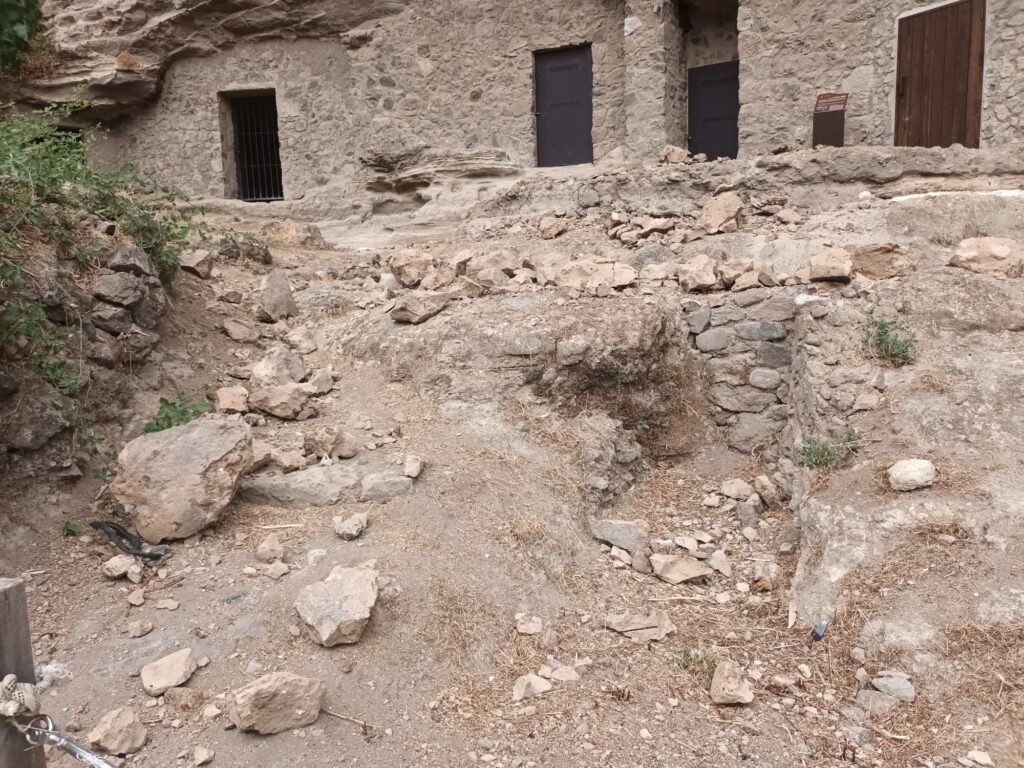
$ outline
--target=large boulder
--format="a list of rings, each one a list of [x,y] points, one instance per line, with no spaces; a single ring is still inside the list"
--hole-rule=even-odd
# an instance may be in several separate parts
[[[335,567],[325,580],[309,585],[300,591],[295,603],[296,610],[306,625],[307,634],[316,642],[325,647],[356,643],[360,639],[369,620],[378,595],[377,573],[372,561],[354,567]]]
[[[232,692],[229,697],[228,717],[239,730],[255,732],[266,735],[275,734],[309,725],[316,721],[321,709],[326,688],[324,682],[281,671],[263,676],[252,683]]]
[[[729,228],[730,223],[734,222],[744,207],[743,201],[736,192],[728,191],[710,199],[701,211],[697,219],[696,228],[707,234],[714,234]]]
[[[215,522],[232,498],[243,475],[252,462],[252,438],[249,426],[238,416],[216,414],[203,417],[185,425],[137,438],[124,447],[118,458],[119,470],[112,492],[131,514],[138,533],[148,542],[157,543],[166,539],[182,539],[193,535]]]

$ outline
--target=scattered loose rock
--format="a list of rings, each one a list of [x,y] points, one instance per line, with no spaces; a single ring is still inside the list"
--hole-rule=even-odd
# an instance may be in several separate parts
[[[540,634],[543,628],[543,621],[538,617],[521,613],[515,615],[516,623],[516,629],[519,634],[529,636]]]
[[[241,730],[270,735],[310,725],[318,719],[326,689],[324,681],[305,678],[283,671],[267,675],[231,693],[229,698],[228,715],[232,723]]]
[[[150,633],[154,627],[153,623],[148,621],[133,621],[128,624],[127,630],[129,638],[140,638]]]
[[[255,555],[257,561],[264,563],[269,564],[282,559],[284,555],[284,547],[279,538],[276,534],[270,534],[258,545]]]
[[[296,610],[306,624],[307,632],[314,641],[326,647],[355,643],[359,641],[369,620],[378,595],[377,574],[373,560],[359,566],[334,568],[325,580],[310,585],[301,590],[295,603]]]
[[[448,304],[448,297],[440,294],[411,294],[400,297],[396,302],[390,313],[391,318],[397,323],[414,324],[420,324],[440,313]]]
[[[336,516],[333,520],[334,530],[337,536],[342,539],[348,541],[357,539],[366,529],[368,522],[368,513],[364,512],[360,512],[349,516]]]
[[[400,475],[388,472],[368,474],[362,478],[360,500],[365,501],[380,501],[389,499],[411,492],[413,485],[412,478],[404,474]]]
[[[718,664],[713,675],[710,692],[712,701],[716,704],[723,705],[744,705],[752,703],[754,699],[754,693],[751,683],[736,664],[731,661],[723,661]]]
[[[650,534],[649,524],[643,520],[592,520],[590,524],[592,534],[595,538],[608,544],[624,550],[632,554],[646,547]]]
[[[1014,279],[1021,277],[1024,272],[1024,248],[1014,240],[1005,238],[982,237],[962,240],[949,265],[988,276]]]
[[[936,470],[932,461],[916,459],[908,459],[898,462],[890,467],[887,474],[890,485],[893,490],[907,492],[930,486],[934,484],[936,477]]]
[[[197,276],[204,280],[210,277],[213,267],[213,258],[209,251],[201,249],[185,250],[179,257],[179,265],[182,270],[188,272]]]
[[[900,701],[911,703],[916,699],[916,691],[909,679],[899,676],[881,676],[872,680],[872,684],[875,689],[891,696]]]
[[[109,754],[123,756],[137,752],[146,744],[148,732],[145,726],[129,708],[118,708],[105,714],[88,735],[88,740],[90,744],[98,746]]]
[[[104,576],[109,579],[117,579],[127,577],[130,569],[136,566],[137,562],[135,556],[124,554],[120,554],[112,557],[103,563],[101,570]]]
[[[513,686],[513,701],[516,702],[546,693],[552,689],[552,683],[536,674],[530,673],[517,678]]]
[[[615,614],[607,616],[605,620],[605,626],[628,637],[635,642],[642,643],[662,640],[677,630],[665,611],[657,610],[647,614]]]
[[[695,559],[687,556],[678,555],[654,554],[650,558],[654,573],[662,580],[674,585],[705,577],[713,573],[712,569]]]
[[[810,264],[810,280],[816,282],[849,282],[853,272],[852,255],[846,250],[839,248],[829,248],[812,257]]]
[[[298,314],[298,308],[294,300],[287,276],[281,270],[275,270],[268,275],[265,281],[258,311],[258,319],[264,322],[276,322]]]
[[[248,410],[248,400],[249,394],[247,389],[242,386],[231,386],[220,388],[216,391],[216,410],[221,413],[230,414],[245,414]]]
[[[182,685],[188,681],[198,666],[195,656],[191,648],[185,648],[161,659],[146,665],[142,668],[140,676],[144,690],[151,696],[158,696],[164,693],[167,689]]]

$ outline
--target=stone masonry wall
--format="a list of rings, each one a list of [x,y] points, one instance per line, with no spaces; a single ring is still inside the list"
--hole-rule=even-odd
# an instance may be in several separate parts
[[[374,27],[369,42],[356,37],[290,41],[248,42],[210,56],[180,60],[170,67],[160,99],[135,117],[115,127],[100,154],[130,154],[161,179],[191,194],[224,195],[218,94],[225,91],[276,88],[286,198],[294,198],[327,179],[354,175],[360,169],[360,158],[372,153],[398,155],[426,146],[439,153],[489,149],[505,150],[513,161],[527,166],[535,163],[533,51],[591,42],[594,61],[594,145],[597,158],[624,142],[623,0],[588,0],[539,4],[526,0],[447,0],[420,4]]]
[[[829,4],[808,0],[743,0],[739,14],[739,45],[741,73],[740,153],[747,155],[763,153],[777,147],[808,148],[811,140],[811,115],[817,93],[834,91],[851,93],[847,122],[847,144],[893,144],[897,40],[897,20],[900,15],[935,5],[931,0],[869,0]],[[1024,90],[1018,86],[1024,76],[1024,8],[1019,0],[987,0],[986,63],[982,125],[982,146],[994,146],[1013,141],[1024,141]]]

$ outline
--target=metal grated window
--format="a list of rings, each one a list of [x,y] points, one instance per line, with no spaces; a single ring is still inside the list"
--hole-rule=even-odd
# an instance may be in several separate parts
[[[264,202],[283,199],[283,186],[278,129],[276,98],[274,93],[257,95],[235,96],[230,99],[234,132],[234,145],[239,199],[252,202]]]

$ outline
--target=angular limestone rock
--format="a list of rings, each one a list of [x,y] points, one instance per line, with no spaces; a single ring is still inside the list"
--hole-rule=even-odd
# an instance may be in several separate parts
[[[906,492],[928,487],[934,484],[937,472],[932,461],[916,459],[906,459],[898,462],[890,467],[887,472],[889,483],[893,490]]]
[[[516,702],[533,697],[538,696],[551,690],[553,686],[549,681],[538,675],[531,673],[520,677],[514,682],[513,689],[513,701]]]
[[[712,681],[710,692],[712,701],[716,704],[723,705],[744,705],[752,703],[754,699],[754,693],[751,683],[736,664],[731,661],[723,661],[716,667]]]
[[[696,228],[708,234],[714,234],[723,230],[729,223],[735,220],[744,207],[744,203],[737,193],[729,191],[712,198],[702,209],[697,219]]]
[[[302,509],[319,506],[329,506],[337,503],[359,484],[359,476],[354,469],[341,465],[317,465],[307,469],[285,474],[261,474],[248,477],[241,483],[240,496],[254,503],[293,509]],[[348,495],[354,499],[354,491]]]
[[[359,641],[369,620],[378,595],[377,579],[378,574],[374,567],[374,561],[370,561],[355,567],[335,567],[324,581],[314,583],[301,590],[295,602],[295,609],[306,624],[307,633],[316,642],[326,647],[355,643]]]
[[[182,685],[187,682],[199,665],[191,648],[185,648],[149,664],[143,667],[140,674],[142,684],[145,691],[152,696],[159,696],[169,689]]]
[[[123,756],[137,752],[145,745],[148,735],[147,728],[129,708],[119,708],[106,713],[88,735],[89,744],[100,747],[109,754]]]
[[[288,672],[277,672],[262,677],[250,684],[234,691],[229,695],[228,717],[239,730],[255,732],[266,735],[275,734],[309,725],[318,719],[326,689],[323,681],[298,676]]]
[[[810,280],[816,282],[849,282],[853,272],[852,255],[846,250],[839,248],[829,248],[813,256],[810,262]]]
[[[333,518],[333,526],[336,535],[343,540],[350,541],[357,539],[366,529],[368,522],[368,513],[364,512],[360,512],[349,516],[337,516]]]
[[[368,474],[362,478],[360,498],[361,501],[380,501],[389,499],[409,493],[413,486],[413,479],[403,474],[387,472]]]
[[[675,585],[711,575],[714,571],[701,562],[688,556],[660,554],[653,554],[650,559],[655,575],[664,581]]]
[[[949,265],[984,275],[1007,278],[1020,278],[1024,272],[1024,248],[1017,241],[1006,238],[981,237],[966,239],[960,243]]]
[[[657,610],[646,614],[613,614],[606,617],[605,626],[624,635],[634,641],[640,643],[663,640],[670,634],[676,631],[676,628],[665,611]]]
[[[266,322],[276,322],[298,314],[298,309],[293,297],[290,285],[286,275],[282,271],[276,270],[268,275],[265,282],[257,314],[259,320]]]
[[[396,323],[411,324],[420,324],[440,313],[447,305],[449,300],[447,296],[436,294],[411,294],[399,298],[390,312],[390,316]]]
[[[119,471],[113,486],[113,494],[130,512],[139,535],[150,543],[190,537],[216,521],[233,496],[242,476],[252,461],[252,439],[249,426],[238,416],[207,415],[185,425],[136,438],[123,449],[118,457]]]
[[[253,391],[249,398],[249,404],[252,409],[286,420],[294,420],[303,412],[309,399],[317,393],[316,387],[308,383],[289,383],[281,385],[264,387]]]
[[[650,537],[650,526],[645,520],[592,520],[590,524],[591,532],[595,538],[608,544],[626,551],[632,554],[645,548]]]
[[[250,385],[255,388],[268,387],[297,383],[303,380],[306,375],[305,365],[301,357],[286,345],[279,344],[252,367],[250,379]]]

